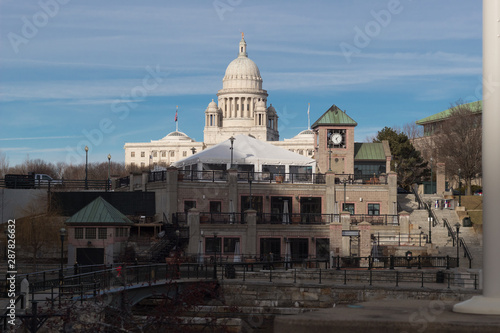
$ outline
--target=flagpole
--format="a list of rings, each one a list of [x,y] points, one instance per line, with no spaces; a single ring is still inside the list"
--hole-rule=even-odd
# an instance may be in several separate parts
[[[308,109],[307,113],[308,117],[308,129],[310,129],[310,103],[308,103]]]
[[[178,132],[178,106],[176,106],[175,122],[176,124],[176,132]]]

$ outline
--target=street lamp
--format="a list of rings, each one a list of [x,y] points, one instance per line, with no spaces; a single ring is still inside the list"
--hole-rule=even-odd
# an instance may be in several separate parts
[[[457,222],[455,225],[456,229],[456,239],[457,255],[457,269],[459,266],[459,235],[460,223]]]
[[[459,206],[461,206],[461,170],[459,167],[458,171],[459,175]]]
[[[111,156],[109,153],[107,157],[108,159],[108,180],[106,189],[108,189],[108,188],[110,184],[110,164]]]
[[[249,191],[250,209],[253,209],[252,191],[252,175],[250,172],[248,175]]]
[[[233,144],[235,139],[232,135],[229,139],[231,144],[230,149],[230,167],[232,170],[233,164]]]
[[[217,234],[215,231],[213,234],[213,244],[214,262],[213,279],[216,280],[217,280],[217,249],[216,244]]]
[[[60,255],[60,271],[59,275],[60,285],[64,284],[63,283],[63,276],[64,278],[63,269],[63,264],[64,266],[63,257],[63,249],[64,239],[66,234],[66,230],[65,228],[61,228],[60,231],[61,248]]]
[[[88,153],[89,149],[88,146],[85,146],[86,158],[85,175],[85,188],[87,191],[88,187]]]
[[[196,148],[194,147],[193,147],[191,149],[193,156],[196,152]]]
[[[431,244],[432,242],[432,232],[431,228],[432,228],[433,217],[431,216],[428,217],[429,227],[429,235],[427,243]]]
[[[432,167],[433,159],[431,156],[430,160],[431,164],[430,166],[431,170],[431,194],[433,194],[434,193],[433,188],[433,169]]]

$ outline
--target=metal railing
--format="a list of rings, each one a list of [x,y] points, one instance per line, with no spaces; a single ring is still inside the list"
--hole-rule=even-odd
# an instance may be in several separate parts
[[[380,215],[357,214],[352,214],[350,217],[351,221],[351,225],[356,225],[362,222],[368,222],[374,225],[391,225],[395,226],[399,225],[399,216],[397,215],[384,214]]]
[[[82,190],[86,189],[95,190],[107,190],[111,189],[111,184],[107,179],[101,180],[75,180],[67,179],[48,181],[33,180],[28,182],[24,181],[19,182],[15,181],[6,183],[3,178],[0,182],[0,187],[6,187],[14,189],[29,189],[33,188],[37,189],[58,190],[65,190],[72,189],[70,190],[78,189]]]
[[[464,254],[464,258],[467,258],[469,262],[469,269],[473,268],[472,267],[472,263],[473,257],[465,241],[461,236],[459,239],[459,243],[460,245],[463,249]]]
[[[246,224],[245,217],[245,213],[238,213],[222,212],[218,213],[208,212],[200,212],[200,223],[204,224],[208,223],[209,224]]]

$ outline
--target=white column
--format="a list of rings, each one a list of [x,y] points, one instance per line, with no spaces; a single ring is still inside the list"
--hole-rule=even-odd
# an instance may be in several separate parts
[[[483,295],[474,297],[464,302],[454,305],[453,312],[496,315],[500,315],[500,266],[498,262],[500,251],[500,243],[498,239],[500,235],[500,205],[497,204],[500,197],[500,177],[497,177],[500,166],[500,150],[498,146],[500,139],[500,89],[497,85],[500,80],[500,65],[498,61],[500,57],[500,0],[483,0],[483,107],[482,118],[483,144],[482,148],[483,178],[483,276]]]

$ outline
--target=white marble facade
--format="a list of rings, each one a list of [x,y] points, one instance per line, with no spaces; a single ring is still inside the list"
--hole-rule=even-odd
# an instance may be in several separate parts
[[[196,142],[184,133],[176,131],[169,134],[162,139],[144,143],[126,143],[124,147],[125,151],[125,164],[143,168],[151,168],[155,165],[169,165],[190,155],[199,151],[226,140],[231,137],[239,134],[250,135],[260,140],[268,142],[280,147],[308,157],[314,157],[314,133],[310,130],[303,131],[293,138],[279,141],[278,118],[275,108],[271,104],[267,106],[268,91],[262,89],[262,78],[256,64],[248,58],[246,42],[242,33],[238,48],[238,57],[229,64],[223,78],[223,88],[217,92],[217,103],[213,99],[208,105],[204,114],[205,121],[204,136],[204,142]]]

